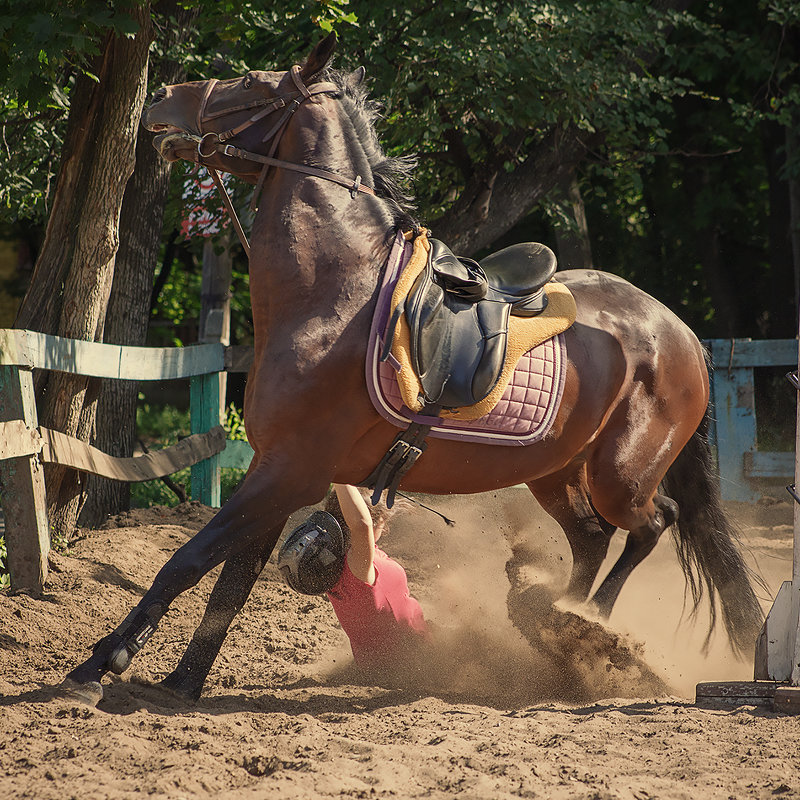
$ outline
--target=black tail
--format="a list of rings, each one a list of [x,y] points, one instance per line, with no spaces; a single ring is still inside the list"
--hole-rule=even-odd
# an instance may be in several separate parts
[[[664,492],[679,504],[679,519],[673,530],[678,556],[693,602],[693,615],[697,610],[706,589],[710,597],[711,617],[706,646],[717,624],[717,595],[723,619],[733,650],[739,655],[752,655],[764,616],[752,586],[764,584],[745,563],[740,550],[738,532],[723,510],[719,489],[719,480],[708,440],[710,413],[707,409],[704,419],[669,470],[663,481]]]

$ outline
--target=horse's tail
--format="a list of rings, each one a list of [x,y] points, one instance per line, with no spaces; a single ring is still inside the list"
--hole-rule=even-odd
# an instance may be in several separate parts
[[[711,409],[707,409],[703,421],[667,472],[663,482],[665,493],[679,504],[679,518],[672,530],[678,556],[693,603],[692,615],[696,614],[705,590],[708,591],[710,603],[710,627],[705,643],[707,647],[717,621],[717,595],[725,626],[734,652],[741,656],[752,654],[762,625],[763,613],[753,588],[754,584],[763,586],[763,582],[744,561],[739,544],[739,533],[726,514],[721,501],[718,476],[708,439]]]

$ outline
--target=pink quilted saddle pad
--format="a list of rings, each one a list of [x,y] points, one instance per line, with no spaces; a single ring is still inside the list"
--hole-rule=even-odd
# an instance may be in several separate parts
[[[562,395],[566,373],[566,347],[562,333],[527,352],[520,360],[509,384],[500,400],[491,412],[478,419],[467,421],[442,419],[432,426],[429,436],[434,437],[506,445],[529,445],[541,440],[549,431],[556,416]],[[404,259],[401,253],[394,254],[395,259],[390,256],[376,312],[367,359],[367,383],[373,405],[384,418],[398,427],[405,428],[414,420],[430,424],[432,418],[416,416],[403,403],[391,361],[379,362],[384,320],[381,316],[386,295],[390,296],[394,285],[393,272],[398,273]]]

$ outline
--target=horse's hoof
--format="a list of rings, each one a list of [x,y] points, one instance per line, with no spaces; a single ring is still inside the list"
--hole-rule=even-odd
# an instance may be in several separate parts
[[[91,681],[84,683],[80,683],[67,677],[58,688],[57,692],[57,696],[68,699],[76,700],[87,705],[94,707],[103,699],[103,689],[100,683],[96,681]]]
[[[192,684],[187,677],[173,672],[165,678],[157,685],[173,696],[180,699],[196,702],[199,700],[202,693],[202,686],[198,687]]]

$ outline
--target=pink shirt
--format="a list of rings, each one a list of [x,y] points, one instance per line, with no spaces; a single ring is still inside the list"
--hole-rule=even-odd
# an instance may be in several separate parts
[[[355,577],[346,562],[341,578],[328,594],[339,622],[349,638],[354,658],[359,666],[370,668],[394,665],[398,657],[407,652],[409,647],[430,639],[420,604],[409,594],[405,570],[377,547],[374,556],[375,582],[372,586]]]

